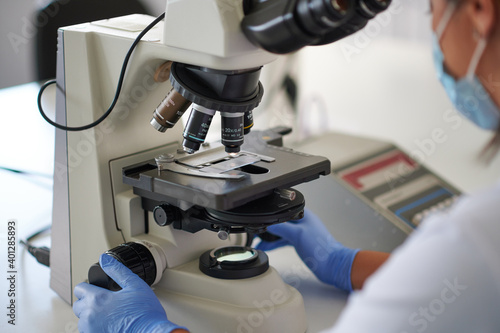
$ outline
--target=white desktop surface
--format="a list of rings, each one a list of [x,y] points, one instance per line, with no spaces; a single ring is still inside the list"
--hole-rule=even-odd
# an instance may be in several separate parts
[[[36,108],[36,97],[39,87],[37,83],[0,90],[1,119],[0,124],[0,166],[35,172],[47,175],[52,175],[54,147],[54,129],[41,118]],[[0,324],[0,332],[77,332],[77,319],[74,315],[70,306],[61,299],[49,287],[49,269],[39,264],[19,245],[17,255],[16,318],[16,326],[7,324],[7,317],[2,313]],[[49,224],[51,220],[52,190],[50,179],[16,174],[0,170],[0,180],[2,187],[0,194],[0,251],[1,255],[0,268],[3,275],[0,279],[0,307],[5,310],[8,301],[6,280],[7,266],[6,224],[9,219],[17,219],[17,238],[21,239]],[[468,126],[462,126],[459,130],[449,133],[448,140],[439,147],[439,151],[428,157],[425,164],[463,191],[470,191],[498,179],[500,167],[500,157],[487,167],[477,162],[475,158],[479,149],[487,141],[487,136]],[[302,263],[290,247],[270,252],[270,262],[283,276],[285,280],[291,282],[303,294],[309,323],[308,332],[317,332],[333,324],[344,306],[347,295],[317,281]],[[412,148],[413,136],[419,127],[423,128],[422,137],[429,128],[433,128],[424,113],[421,124],[411,123],[412,131],[405,131],[399,128],[393,140],[403,148]],[[378,132],[387,134],[392,128],[390,122],[382,122]],[[36,243],[50,246],[50,238],[46,236],[38,239]],[[51,109],[54,101],[49,101],[50,89],[47,89],[47,109]],[[391,237],[390,232],[378,237]],[[473,175],[480,175],[475,182]],[[53,111],[48,114],[53,117]],[[452,160],[449,156],[455,156]]]

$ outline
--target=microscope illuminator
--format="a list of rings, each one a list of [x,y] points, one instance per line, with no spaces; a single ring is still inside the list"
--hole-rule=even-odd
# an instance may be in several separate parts
[[[199,266],[200,270],[205,274],[211,277],[222,279],[245,279],[254,277],[265,273],[269,268],[269,261],[265,252],[248,247],[238,246],[231,246],[229,247],[222,247],[207,251],[201,255]]]

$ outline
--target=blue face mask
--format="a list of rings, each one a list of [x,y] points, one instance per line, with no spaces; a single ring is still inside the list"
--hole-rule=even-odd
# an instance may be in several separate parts
[[[500,110],[475,74],[475,71],[486,46],[486,40],[482,37],[474,53],[466,76],[462,79],[456,80],[446,72],[444,65],[444,55],[440,47],[439,42],[451,18],[456,6],[452,3],[448,7],[433,37],[433,56],[437,74],[450,99],[457,110],[475,124],[483,129],[494,130],[498,129],[500,125]]]

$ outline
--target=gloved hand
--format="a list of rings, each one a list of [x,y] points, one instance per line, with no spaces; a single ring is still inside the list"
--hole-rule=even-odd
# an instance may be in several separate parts
[[[79,300],[74,303],[73,312],[80,319],[78,323],[79,331],[84,333],[111,332],[149,333],[154,332],[170,332],[175,329],[180,328],[186,329],[170,322],[160,302],[148,284],[117,260],[108,255],[104,254],[100,258],[100,264],[105,273],[113,279],[122,289],[114,292],[88,283],[79,283],[74,290],[74,294]]]
[[[261,241],[256,248],[265,251],[288,245],[294,246],[297,253],[302,260],[311,270],[319,280],[343,290],[352,291],[351,276],[351,270],[354,259],[360,249],[350,249],[345,247],[333,238],[333,237],[316,215],[306,209],[304,218],[300,220],[273,225],[268,227],[268,231],[273,234],[281,237],[282,239],[272,242]]]

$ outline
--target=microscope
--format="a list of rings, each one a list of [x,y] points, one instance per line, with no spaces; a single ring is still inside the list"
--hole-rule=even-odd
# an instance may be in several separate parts
[[[354,33],[390,4],[390,0],[167,0],[164,19],[148,29],[127,61],[126,74],[122,67],[123,58],[136,38],[155,18],[143,15],[132,15],[61,28],[58,33],[56,121],[68,130],[56,131],[50,286],[68,303],[74,302],[73,288],[83,280],[115,291],[120,288],[95,264],[101,253],[106,252],[120,261],[151,285],[172,321],[188,327],[193,332],[306,332],[307,324],[302,297],[298,291],[286,284],[270,265],[266,254],[251,247],[253,235],[265,235],[267,226],[301,218],[305,205],[304,196],[292,187],[330,173],[330,162],[327,158],[300,153],[282,146],[282,137],[289,131],[281,127],[263,131],[251,131],[253,124],[252,110],[259,105],[265,90],[258,78],[263,66],[275,60],[278,55],[293,52],[305,46],[328,44]],[[214,143],[204,142],[215,114],[221,116],[221,140]],[[175,125],[188,109],[191,113],[184,129]],[[69,128],[97,121],[97,125],[80,130]],[[102,117],[113,100],[109,115]]]

